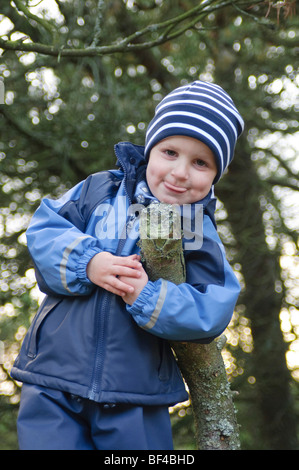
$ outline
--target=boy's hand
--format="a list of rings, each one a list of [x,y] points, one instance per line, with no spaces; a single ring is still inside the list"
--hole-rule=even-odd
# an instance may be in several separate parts
[[[146,272],[143,268],[142,265],[138,269],[140,273],[140,277],[138,278],[128,278],[124,276],[121,276],[120,280],[129,284],[134,288],[133,292],[126,293],[123,297],[123,299],[127,304],[132,305],[135,301],[147,283],[148,281],[148,277]]]
[[[140,257],[137,255],[133,255],[126,257],[122,257],[116,256],[108,252],[102,251],[104,252],[99,253],[92,258],[88,264],[86,269],[87,275],[90,281],[99,286],[117,295],[124,296],[128,294],[132,294],[134,291],[134,285],[132,281],[140,278],[142,274],[140,270],[142,266],[139,261]]]

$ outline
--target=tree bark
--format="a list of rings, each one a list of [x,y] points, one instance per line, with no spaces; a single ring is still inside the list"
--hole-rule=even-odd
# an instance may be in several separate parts
[[[261,196],[265,194],[265,182],[259,180],[249,154],[244,154],[239,158],[235,158],[230,166],[230,170],[217,189],[217,194],[224,203],[229,215],[229,220],[235,240],[238,257],[234,260],[241,264],[246,288],[242,300],[246,306],[246,316],[250,317],[254,348],[252,354],[248,357],[246,369],[250,370],[256,379],[254,391],[255,399],[250,408],[250,412],[259,417],[259,432],[263,442],[263,448],[269,450],[298,450],[296,406],[292,392],[292,379],[286,364],[285,356],[287,347],[282,334],[279,317],[280,311],[284,304],[284,291],[276,292],[276,282],[283,286],[279,265],[280,247],[276,252],[268,247],[265,238],[265,229],[260,201]]]
[[[221,352],[226,340],[223,335],[217,341],[207,344],[174,341],[170,343],[177,359],[180,370],[189,390],[192,406],[195,426],[197,447],[200,450],[240,450],[239,433],[233,401],[233,394],[230,389]],[[153,203],[141,211],[140,226],[140,239],[141,257],[150,280],[154,281],[158,279],[163,278],[177,284],[185,282],[185,267],[181,234],[181,222],[180,213],[175,210],[175,206],[161,203]]]

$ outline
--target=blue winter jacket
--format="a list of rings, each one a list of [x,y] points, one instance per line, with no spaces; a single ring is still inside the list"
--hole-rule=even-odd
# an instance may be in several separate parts
[[[93,174],[57,200],[44,199],[33,217],[27,232],[28,248],[34,262],[37,280],[41,291],[47,294],[28,331],[11,373],[12,377],[19,381],[61,390],[103,403],[128,403],[142,405],[169,405],[186,400],[188,396],[180,373],[167,340],[210,342],[224,330],[230,321],[240,288],[237,280],[225,257],[224,250],[216,231],[213,216],[215,201],[210,195],[200,203],[204,205],[203,228],[203,242],[201,248],[196,250],[185,250],[186,270],[186,283],[177,285],[162,279],[148,283],[132,306],[126,305],[121,298],[91,283],[86,275],[86,266],[93,256],[102,251],[108,251],[121,257],[140,252],[135,240],[138,229],[138,220],[129,208],[135,200],[136,184],[144,179],[145,165],[142,147],[127,143],[121,143],[114,147],[120,169]]]

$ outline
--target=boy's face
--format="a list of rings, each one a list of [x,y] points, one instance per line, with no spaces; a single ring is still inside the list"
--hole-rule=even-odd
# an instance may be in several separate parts
[[[213,153],[208,146],[196,139],[184,136],[171,136],[161,141],[153,147],[150,153],[146,174],[147,182],[152,194],[161,202],[183,205],[196,202],[204,198],[209,192],[214,179],[217,173],[217,169]]]

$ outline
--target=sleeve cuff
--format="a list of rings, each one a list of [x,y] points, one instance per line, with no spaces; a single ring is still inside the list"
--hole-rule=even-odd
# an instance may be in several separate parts
[[[81,283],[92,285],[92,283],[87,276],[86,270],[89,262],[95,255],[103,251],[103,250],[100,249],[95,247],[91,247],[80,257],[76,271],[76,275],[78,279]]]
[[[132,305],[127,305],[127,311],[133,315],[139,315],[143,313],[145,308],[147,307],[149,303],[152,305],[152,301],[155,289],[154,284],[153,282],[149,281],[148,282]]]

